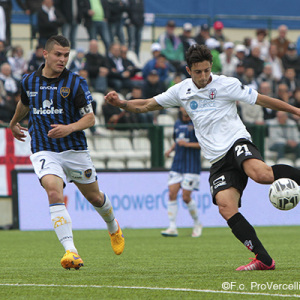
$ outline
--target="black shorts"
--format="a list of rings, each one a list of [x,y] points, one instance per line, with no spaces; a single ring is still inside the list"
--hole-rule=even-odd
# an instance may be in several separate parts
[[[238,139],[223,158],[212,165],[210,169],[210,176],[209,180],[211,192],[214,204],[216,204],[215,195],[220,191],[225,190],[231,187],[236,188],[240,193],[239,208],[241,205],[241,198],[244,190],[247,184],[248,177],[244,171],[242,164],[245,160],[254,158],[255,159],[263,160],[262,156],[256,146],[250,141],[246,139]]]

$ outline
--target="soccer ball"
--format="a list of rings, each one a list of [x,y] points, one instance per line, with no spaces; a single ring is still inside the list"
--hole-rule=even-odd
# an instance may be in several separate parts
[[[298,203],[300,199],[300,190],[298,185],[295,181],[288,178],[282,178],[273,182],[269,190],[269,198],[274,207],[281,210],[289,210],[295,207]]]

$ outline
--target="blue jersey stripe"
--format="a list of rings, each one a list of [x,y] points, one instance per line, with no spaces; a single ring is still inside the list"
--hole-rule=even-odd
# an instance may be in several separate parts
[[[175,150],[175,154],[171,169],[173,171],[181,173],[187,173],[200,174],[201,170],[200,149],[191,148],[180,146],[176,143]],[[174,127],[174,137],[175,141],[178,139],[184,139],[190,142],[198,142],[195,133],[192,121],[185,123],[180,120],[176,120]]]
[[[59,78],[49,79],[42,76],[42,66],[39,70],[23,77],[21,85],[22,91],[22,101],[25,105],[29,105],[29,121],[28,125],[31,138],[31,147],[33,153],[44,150],[56,152],[60,152],[68,150],[87,150],[87,145],[85,135],[83,131],[75,132],[64,138],[56,139],[52,139],[48,137],[48,133],[51,128],[51,124],[68,124],[76,122],[80,119],[79,109],[90,102],[89,95],[84,91],[88,91],[87,82],[82,78],[66,69],[64,71]]]

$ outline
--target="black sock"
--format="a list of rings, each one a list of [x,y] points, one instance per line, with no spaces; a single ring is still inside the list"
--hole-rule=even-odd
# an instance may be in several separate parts
[[[244,218],[242,214],[237,213],[230,218],[227,222],[233,233],[249,250],[253,252],[257,255],[257,259],[261,261],[269,267],[272,263],[272,259],[267,252],[258,238],[256,234],[255,230],[251,224]]]
[[[288,165],[280,164],[276,164],[278,165],[273,165],[272,167],[274,175],[274,179],[276,180],[280,178],[289,178],[295,181],[296,181],[297,184],[300,185],[300,170],[297,169]]]

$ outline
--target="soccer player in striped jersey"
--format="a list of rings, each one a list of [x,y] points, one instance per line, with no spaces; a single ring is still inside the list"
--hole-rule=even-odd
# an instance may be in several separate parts
[[[249,264],[238,267],[237,271],[260,270],[275,270],[275,263],[261,243],[253,227],[238,210],[241,205],[241,198],[249,177],[256,182],[262,184],[270,184],[280,178],[290,178],[300,184],[300,170],[287,165],[279,165],[269,166],[264,162],[258,148],[251,142],[251,137],[238,115],[236,105],[237,101],[245,102],[251,105],[258,105],[276,110],[285,111],[300,116],[300,109],[290,105],[283,101],[263,95],[247,86],[243,86],[239,80],[235,78],[211,74],[212,62],[212,56],[210,50],[205,45],[192,45],[187,52],[187,71],[191,77],[169,88],[166,92],[149,99],[139,99],[128,101],[120,100],[117,93],[113,91],[104,96],[107,102],[131,112],[142,113],[172,107],[183,106],[194,123],[195,132],[203,154],[212,164],[210,171],[210,185],[214,204],[218,206],[221,216],[226,220],[228,225],[237,239],[256,255]]]
[[[66,67],[69,58],[70,50],[69,40],[59,34],[48,39],[43,54],[46,62],[37,71],[24,76],[21,83],[21,100],[18,104],[14,115],[10,123],[10,127],[15,138],[24,142],[26,129],[18,123],[29,113],[28,131],[31,137],[31,148],[32,152],[31,159],[35,172],[48,196],[50,208],[50,214],[54,229],[59,240],[65,249],[66,253],[61,260],[61,265],[67,269],[73,268],[78,269],[83,266],[83,262],[74,244],[71,219],[64,202],[63,191],[65,184],[65,178],[76,185],[85,198],[91,203],[106,223],[114,252],[118,255],[123,252],[125,241],[120,227],[115,218],[111,203],[107,195],[99,190],[96,172],[87,149],[87,143],[83,130],[94,125],[95,119],[91,105],[92,97],[85,79],[69,71]]]
[[[192,237],[199,237],[202,233],[202,226],[199,222],[196,202],[191,198],[192,190],[198,190],[200,179],[201,164],[200,159],[200,146],[196,138],[193,124],[189,116],[182,106],[180,108],[178,120],[174,123],[174,144],[166,151],[165,155],[169,157],[171,152],[175,150],[175,154],[169,175],[168,183],[169,191],[169,200],[167,206],[168,215],[170,224],[168,228],[160,233],[167,237],[174,237],[178,236],[178,233],[176,224],[176,220],[178,208],[177,201],[177,196],[180,189],[182,189],[182,199],[186,204],[189,212],[194,222],[194,225],[192,233]]]

